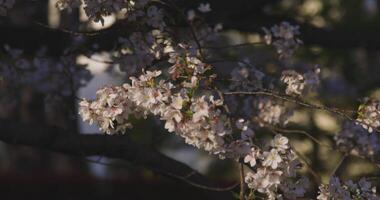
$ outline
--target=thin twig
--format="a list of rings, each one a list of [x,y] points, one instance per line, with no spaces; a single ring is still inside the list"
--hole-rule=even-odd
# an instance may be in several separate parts
[[[100,32],[78,32],[62,28],[53,28],[48,25],[42,23],[37,21],[34,21],[33,23],[39,26],[43,27],[47,29],[59,31],[65,33],[67,33],[71,35],[80,36],[96,36],[100,34]]]
[[[294,148],[293,147],[293,151],[296,153],[297,157],[299,157],[305,165],[312,175],[318,184],[322,183],[321,182],[321,178],[319,174],[312,168],[311,164],[309,164],[304,156]]]
[[[344,161],[348,156],[347,154],[344,154],[342,158],[340,160],[337,165],[332,172],[330,176],[330,177],[334,176],[341,166]]]
[[[216,47],[210,46],[206,46],[202,48],[205,49],[212,49],[216,50],[223,49],[232,48],[236,48],[248,46],[255,45],[262,45],[265,43],[259,42],[248,42],[246,43],[234,44],[222,46],[214,46]]]
[[[307,161],[305,157],[292,146],[292,149],[300,160],[302,160],[305,165],[310,172],[313,176],[316,181],[316,182],[321,183],[321,178],[318,174],[318,173],[315,172],[311,166]],[[279,133],[274,129],[271,129],[269,130],[275,134]]]
[[[224,92],[225,95],[261,95],[268,96],[280,99],[285,101],[294,103],[304,107],[319,110],[326,111],[331,113],[336,114],[350,121],[351,121],[371,127],[377,132],[380,132],[380,130],[377,128],[353,118],[346,113],[342,110],[335,108],[329,107],[322,105],[311,104],[301,99],[297,99],[293,97],[288,96],[276,93],[276,92],[265,90],[261,91],[256,91],[250,92],[246,91],[242,91]]]
[[[221,192],[225,191],[229,191],[235,188],[239,185],[239,183],[235,183],[229,186],[225,187],[212,187],[193,182],[188,179],[189,178],[197,172],[195,171],[193,171],[188,174],[187,174],[184,176],[182,176],[165,171],[159,170],[163,173],[169,176],[182,181],[186,183],[195,187],[200,188],[206,190]],[[83,160],[89,163],[96,164],[109,167],[122,167],[129,166],[131,165],[122,164],[110,163],[102,162],[101,159],[94,160],[86,158]]]
[[[275,130],[282,133],[295,133],[302,134],[308,137],[316,143],[321,146],[323,146],[329,149],[330,150],[334,150],[334,148],[327,144],[325,144],[321,142],[316,138],[310,134],[305,131],[301,130],[291,130],[283,129],[275,127],[274,128]]]

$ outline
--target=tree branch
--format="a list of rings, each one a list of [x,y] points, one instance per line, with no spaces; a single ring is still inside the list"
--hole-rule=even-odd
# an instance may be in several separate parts
[[[194,186],[201,185],[209,190],[220,191],[225,191],[213,183],[206,177],[186,165],[164,155],[159,152],[137,144],[132,141],[127,135],[109,135],[95,134],[81,135],[69,133],[61,129],[49,127],[39,127],[18,123],[8,120],[0,120],[0,140],[8,144],[25,145],[45,149],[56,152],[82,157],[99,155],[117,159],[123,159],[139,166],[143,166],[155,172],[165,176],[189,183]]]
[[[263,9],[265,5],[278,2],[278,0],[262,0],[254,1],[236,0],[232,5],[230,1],[210,0],[212,6],[213,12],[206,15],[206,20],[212,24],[221,22],[225,29],[229,29],[238,30],[244,32],[262,33],[261,27],[269,27],[282,21],[288,21],[294,24],[300,24],[301,38],[306,46],[313,45],[321,46],[326,48],[339,49],[361,47],[374,50],[379,49],[380,43],[379,31],[372,28],[370,23],[368,28],[347,29],[343,27],[327,28],[320,28],[306,23],[302,23],[286,15],[271,15],[264,12]],[[64,48],[71,44],[73,37],[81,37],[83,46],[88,47],[92,44],[97,44],[101,50],[108,50],[114,48],[115,44],[120,36],[129,35],[134,25],[121,20],[109,28],[98,32],[77,32],[66,29],[51,29],[37,23],[23,27],[15,26],[9,24],[1,25],[0,40],[0,46],[6,44],[26,50],[26,52],[33,52],[43,45],[49,46],[49,53],[60,56]],[[196,9],[201,1],[167,0],[162,0],[174,3],[185,12],[191,9]],[[182,21],[178,26],[187,27],[186,23]]]
[[[370,24],[366,27],[353,28],[344,27],[320,28],[307,23],[300,22],[286,14],[269,14],[264,11],[266,5],[275,4],[281,1],[276,0],[268,0],[264,1],[260,0],[255,1],[235,0],[232,4],[230,1],[212,0],[208,0],[212,8],[212,12],[206,16],[207,21],[213,24],[221,22],[224,28],[248,32],[263,33],[262,27],[270,27],[283,21],[288,21],[293,24],[297,24],[300,26],[301,38],[306,46],[317,45],[327,48],[340,49],[360,47],[373,50],[379,49],[380,43],[380,39],[378,36],[380,32],[377,28],[373,28],[374,24]],[[196,9],[201,0],[188,1],[180,0],[163,0],[166,1],[175,1],[175,3],[185,11],[192,9]]]

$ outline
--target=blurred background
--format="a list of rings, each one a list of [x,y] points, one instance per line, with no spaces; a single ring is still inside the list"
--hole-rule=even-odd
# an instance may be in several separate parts
[[[81,10],[73,10],[69,13],[59,11],[55,6],[56,0],[25,0],[16,2],[12,9],[7,10],[7,16],[0,17],[0,67],[4,68],[11,64],[21,66],[27,65],[45,66],[44,72],[48,79],[37,77],[25,73],[26,80],[0,79],[0,118],[41,126],[53,126],[71,130],[77,134],[90,134],[99,133],[98,128],[82,122],[78,114],[77,105],[79,98],[94,99],[98,89],[106,85],[118,85],[124,83],[129,75],[119,70],[118,66],[122,64],[112,60],[112,53],[118,44],[118,37],[129,34],[120,27],[126,23],[122,13],[114,13],[105,18],[104,26],[89,20]],[[210,0],[212,12],[205,17],[211,24],[222,23],[224,27],[218,45],[250,43],[261,42],[262,27],[270,27],[283,21],[299,25],[304,45],[297,51],[291,64],[296,68],[306,68],[318,64],[322,70],[322,84],[317,96],[307,97],[308,101],[349,110],[356,110],[363,97],[380,98],[380,25],[379,0],[278,0],[238,1]],[[210,191],[156,174],[150,170],[127,161],[112,159],[102,156],[87,157],[65,155],[31,147],[0,143],[0,198],[5,199],[186,199],[233,199],[234,191],[226,192]],[[136,120],[133,128],[128,134],[138,145],[153,146],[165,155],[188,165],[221,185],[228,186],[238,180],[237,167],[232,161],[218,159],[183,143],[181,139],[166,132],[159,120],[158,119]],[[342,127],[344,120],[329,113],[303,108],[297,108],[288,126],[292,129],[305,130],[324,144],[333,146],[333,137]],[[294,147],[307,165],[321,176],[322,182],[326,183],[343,155],[319,144],[302,134],[288,134]],[[275,51],[262,45],[245,45],[238,48],[217,50],[218,58],[241,59],[249,58],[254,65],[267,73],[276,74],[288,66],[277,61]],[[348,157],[337,173],[344,178],[372,177],[376,180],[380,172],[376,165],[356,157]],[[85,70],[87,74],[76,82],[59,71],[50,70],[51,66],[58,67],[60,62],[80,69],[71,73],[78,74]],[[173,0],[184,12],[197,6],[201,1],[187,1]],[[231,71],[231,63],[222,62],[214,64],[226,77]],[[313,179],[310,171],[304,168],[301,172],[309,175]],[[76,56],[68,59],[70,52],[76,52]],[[100,35],[82,34],[96,32],[105,33]],[[56,91],[65,92],[63,96],[57,95]],[[74,88],[69,86],[73,82],[77,83]],[[12,63],[15,58],[23,61]],[[316,190],[309,190],[311,194],[316,194]],[[13,75],[0,74],[0,77]]]

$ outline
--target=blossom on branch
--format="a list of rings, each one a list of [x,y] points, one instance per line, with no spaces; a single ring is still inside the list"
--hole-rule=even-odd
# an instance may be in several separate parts
[[[269,29],[265,28],[263,28],[263,29],[265,33],[264,40],[267,45],[273,45],[276,49],[278,54],[281,59],[287,59],[291,57],[294,53],[294,52],[302,43],[302,41],[297,37],[300,33],[299,30],[299,26],[294,26],[290,24],[287,22],[283,22],[278,25],[275,25]]]

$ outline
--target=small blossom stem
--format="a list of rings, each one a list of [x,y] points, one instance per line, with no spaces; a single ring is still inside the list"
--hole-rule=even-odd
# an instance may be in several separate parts
[[[198,38],[196,34],[196,31],[192,23],[189,24],[190,27],[190,31],[195,42],[198,48],[200,55],[203,60],[205,60],[205,57],[203,53],[202,47]]]
[[[214,87],[214,89],[218,94],[222,101],[224,101],[224,96],[222,92],[223,91],[221,91],[216,87]],[[223,107],[228,114],[230,114],[231,113],[229,107],[225,104],[224,103]]]

